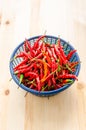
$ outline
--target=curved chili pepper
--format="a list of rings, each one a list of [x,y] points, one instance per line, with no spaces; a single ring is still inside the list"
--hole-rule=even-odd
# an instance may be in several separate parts
[[[66,56],[64,52],[63,47],[62,48],[60,37],[58,40],[58,47],[61,54],[65,60],[67,60]]]
[[[31,51],[30,52],[31,56],[34,57],[35,55],[35,53],[32,48],[29,41],[26,39],[25,40],[24,44],[26,45],[26,49],[27,49],[29,50],[25,52]]]
[[[26,62],[28,61],[28,58],[25,59],[16,66],[15,65],[14,70],[19,69],[17,68],[23,65],[27,63]]]
[[[63,58],[62,57],[60,54],[60,53],[56,45],[54,45],[54,49],[58,59],[59,59],[60,64],[62,65]]]
[[[54,48],[51,48],[53,58],[57,61],[57,56],[56,56]]]
[[[27,67],[29,68],[18,69],[20,70],[15,71],[15,74],[19,73],[23,73],[24,75],[24,73],[29,71],[33,66],[34,68],[34,66],[36,63],[35,62],[29,66]]]
[[[39,45],[39,41],[43,39],[45,36],[44,34],[43,36],[41,36],[34,42],[33,49],[37,49]]]
[[[50,49],[51,48],[47,48],[48,54],[50,58],[52,57],[52,53]]]
[[[71,78],[78,80],[76,76],[77,75],[69,74],[65,74],[63,75],[59,75],[58,78],[68,78],[66,79]]]
[[[34,72],[28,72],[24,74],[25,77],[32,76],[30,77],[36,78],[38,91],[40,91],[41,87],[39,86],[41,86],[40,81],[38,74],[37,74]]]
[[[68,53],[67,57],[67,61],[68,59],[69,61],[72,56],[76,51],[77,50],[72,50]]]
[[[48,54],[48,52],[42,52],[45,57],[46,55],[46,59],[49,64],[50,66],[52,62]]]
[[[42,79],[41,78],[41,82],[45,82],[44,81],[46,77],[48,72],[47,63],[45,61],[39,60],[40,61],[43,63],[44,67],[44,75]]]
[[[63,48],[61,44],[60,37],[58,40],[58,46],[60,53],[61,56],[63,60],[63,62],[65,65],[68,61],[66,57],[66,53],[65,55]]]
[[[35,55],[36,56],[41,53],[41,49],[42,49],[43,44],[42,42],[40,46],[39,44],[39,46],[36,50]]]

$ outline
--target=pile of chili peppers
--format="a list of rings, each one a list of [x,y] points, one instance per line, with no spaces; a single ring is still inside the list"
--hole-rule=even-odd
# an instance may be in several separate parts
[[[64,47],[62,46],[60,38],[58,39],[56,44],[50,44],[49,42],[45,42],[46,35],[42,35],[35,41],[34,42],[33,47],[31,44],[26,38],[23,45],[24,50],[19,53],[15,55],[13,59],[18,58],[22,58],[22,61],[12,69],[14,69],[14,74],[19,78],[19,82],[20,84],[22,83],[26,86],[32,89],[39,91],[49,91],[61,88],[62,87],[67,84],[72,84],[74,80],[77,80],[77,76],[72,73],[76,71],[76,67],[79,63],[78,61],[72,62],[70,62],[70,60],[72,56],[76,51],[77,50],[72,50],[67,54],[65,54]]]

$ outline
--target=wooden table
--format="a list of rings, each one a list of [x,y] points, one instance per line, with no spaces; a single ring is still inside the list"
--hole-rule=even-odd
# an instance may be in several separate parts
[[[0,73],[0,126],[0,130],[86,130],[86,0],[48,0],[0,0]],[[17,86],[14,81],[9,82],[10,77],[11,78],[9,70],[9,61],[11,54],[16,46],[20,43],[26,38],[44,33],[45,30],[47,30],[47,34],[56,36],[60,35],[64,39],[72,44],[76,48],[81,60],[81,70],[78,79],[71,87],[57,95],[49,98],[43,98],[35,96],[29,93],[25,98],[24,96],[26,92],[21,89],[17,89]]]

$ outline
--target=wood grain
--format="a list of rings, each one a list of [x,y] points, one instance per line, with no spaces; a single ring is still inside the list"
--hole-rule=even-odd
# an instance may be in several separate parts
[[[86,55],[85,43],[86,39],[86,0],[58,0],[30,0],[0,0],[0,73],[1,71],[0,80],[0,130],[43,130],[85,130],[86,128],[86,77],[85,75],[86,71],[85,66],[86,68],[86,61],[85,63]],[[28,38],[31,36],[43,34],[46,29],[48,34],[57,36],[60,34],[62,38],[70,42],[77,50],[80,57],[81,63],[81,70],[78,79],[78,81],[74,83],[71,87],[55,96],[49,97],[51,98],[38,97],[29,93],[24,97],[26,92],[20,88],[18,89],[18,87],[14,81],[8,82],[11,77],[9,70],[9,61],[11,54],[16,46],[20,43],[26,38]]]

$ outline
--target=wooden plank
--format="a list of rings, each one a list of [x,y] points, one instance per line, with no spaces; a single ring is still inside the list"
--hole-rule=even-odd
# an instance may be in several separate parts
[[[54,0],[28,0],[24,0],[20,1],[16,0],[0,0],[0,70],[1,74],[0,79],[0,130],[29,130],[27,129],[34,130],[70,130],[86,130],[86,88],[85,71],[86,64],[85,60],[86,56],[85,46],[86,36],[86,22],[85,20],[86,16],[85,11],[86,13],[86,7],[85,9],[86,1],[84,0],[75,0],[77,1],[71,0],[63,0],[65,1],[59,0],[60,1]],[[55,96],[49,98],[38,97],[29,93],[24,98],[25,92],[21,88],[17,89],[18,86],[13,81],[9,82],[10,77],[9,66],[9,62],[10,56],[16,46],[26,38],[28,38],[31,36],[42,34],[47,28],[47,34],[56,35],[60,34],[63,38],[71,42],[72,44],[77,50],[80,56],[81,62],[81,70],[78,78],[79,78],[78,82],[75,82],[70,88],[63,92]],[[77,4],[77,9],[75,8]]]
[[[23,31],[21,27],[23,25],[20,24],[16,22],[19,21],[19,20],[20,10],[17,14],[16,10],[17,12],[19,9],[22,10],[22,7],[26,6],[26,2],[24,1],[20,2],[14,1],[9,1],[4,0],[2,3],[2,13],[1,11],[2,17],[1,26],[0,31],[2,35],[1,34],[0,45],[0,53],[1,51],[0,63],[3,63],[1,64],[0,65],[0,72],[2,72],[2,75],[0,81],[0,87],[1,91],[0,96],[0,129],[3,130],[19,130],[21,127],[23,130],[24,125],[24,121],[25,105],[25,100],[24,96],[25,92],[22,90],[21,89],[17,90],[17,85],[13,82],[9,83],[10,76],[9,69],[9,62],[11,54],[14,49],[19,43],[22,39],[22,36],[25,32],[23,34]],[[26,9],[23,15],[22,13],[22,19],[20,19],[21,20],[22,20],[25,13],[27,13],[27,11]],[[26,21],[20,22],[21,23],[25,25],[27,20]],[[21,38],[17,36],[21,35]],[[23,37],[24,38],[25,38],[25,34]],[[26,15],[25,18],[27,18]],[[10,4],[10,9],[9,7]],[[21,31],[20,29],[21,28]]]

